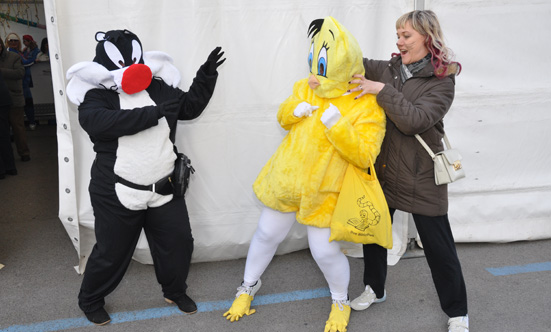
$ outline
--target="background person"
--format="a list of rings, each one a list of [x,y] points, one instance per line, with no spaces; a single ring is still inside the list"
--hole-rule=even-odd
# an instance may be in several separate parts
[[[5,40],[5,44],[8,50],[12,52],[16,53],[21,56],[22,50],[22,46],[21,41],[19,37],[16,33],[10,32],[7,36]]]
[[[22,53],[22,62],[25,68],[25,75],[23,79],[23,90],[25,101],[25,106],[24,108],[30,130],[34,130],[36,128],[35,113],[34,104],[31,89],[34,86],[32,77],[31,68],[33,66],[40,51],[38,47],[36,42],[31,35],[23,35],[23,42],[25,46]]]
[[[48,40],[47,38],[43,38],[41,42],[40,51],[37,56],[36,61],[37,62],[49,62],[49,49]]]
[[[443,311],[449,316],[448,331],[459,332],[468,331],[467,301],[466,288],[448,217],[448,198],[447,185],[435,185],[433,160],[413,135],[419,134],[433,151],[443,151],[444,119],[454,99],[455,76],[461,69],[459,64],[451,60],[452,54],[445,44],[437,16],[430,10],[411,12],[403,15],[396,22],[398,52],[388,61],[364,59],[365,76],[358,75],[351,81],[360,85],[350,91],[362,91],[358,97],[375,94],[387,117],[386,135],[376,165],[376,169],[392,216],[396,209],[412,213],[424,250]],[[387,250],[375,244],[363,245],[365,291],[350,303],[354,310],[366,310],[372,303],[383,302],[386,298],[385,282],[387,271]]]
[[[30,161],[30,151],[27,143],[27,139],[24,122],[24,108],[25,103],[23,95],[22,82],[25,72],[20,56],[15,52],[9,52],[0,39],[0,70],[8,87],[13,104],[10,110],[9,117],[10,126],[11,126],[18,154],[23,162]],[[11,45],[15,44],[12,40]]]
[[[10,93],[0,71],[0,179],[4,179],[7,175],[17,175],[17,172],[14,157],[10,136],[9,112],[12,102]]]

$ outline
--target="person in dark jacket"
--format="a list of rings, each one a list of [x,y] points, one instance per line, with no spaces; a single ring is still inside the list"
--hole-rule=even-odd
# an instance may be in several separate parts
[[[454,54],[446,47],[437,17],[431,10],[416,10],[401,16],[396,23],[398,52],[388,61],[364,59],[365,77],[357,74],[351,82],[360,84],[350,91],[362,91],[358,98],[367,94],[376,94],[379,105],[383,107],[387,116],[386,134],[375,166],[392,216],[397,209],[412,214],[419,234],[443,311],[449,316],[448,330],[455,332],[468,332],[467,299],[466,288],[448,217],[448,202],[447,185],[435,185],[433,160],[414,135],[419,134],[433,151],[443,151],[444,119],[453,101],[455,88],[455,75],[461,71],[460,64],[451,60]],[[384,301],[386,297],[385,282],[387,271],[387,250],[375,244],[363,245],[365,291],[350,303],[354,310],[366,310],[371,304]]]
[[[17,175],[17,173],[11,141],[10,136],[9,114],[12,103],[10,92],[3,78],[1,71],[0,72],[0,179],[5,179],[6,174],[13,175]]]
[[[217,69],[224,61],[220,47],[215,48],[198,71],[187,93],[179,89],[180,75],[170,56],[162,52],[142,52],[142,45],[137,36],[128,30],[114,30],[96,33],[96,55],[93,61],[74,64],[68,71],[67,95],[78,107],[80,125],[88,134],[94,146],[96,157],[92,166],[89,189],[95,220],[96,243],[87,262],[79,295],[79,306],[89,320],[96,325],[105,325],[111,320],[104,307],[105,297],[113,291],[124,277],[143,228],[149,244],[157,278],[167,303],[176,304],[181,311],[191,315],[197,311],[196,303],[186,294],[188,276],[194,243],[186,203],[183,195],[176,195],[171,185],[176,157],[174,142],[178,120],[192,120],[202,114],[213,94],[218,75]]]
[[[22,80],[25,74],[25,70],[20,57],[16,52],[11,52],[5,47],[3,42],[0,39],[0,70],[11,95],[12,105],[10,109],[9,120],[12,130],[18,154],[24,162],[30,161],[30,150],[27,143],[27,139],[24,122],[24,108],[25,102],[23,94],[23,87]],[[8,38],[16,38],[16,34],[11,33]]]

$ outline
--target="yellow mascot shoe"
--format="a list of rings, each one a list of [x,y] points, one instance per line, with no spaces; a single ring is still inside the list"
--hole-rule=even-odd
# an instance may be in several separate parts
[[[350,303],[348,300],[333,300],[330,313],[329,318],[326,322],[325,328],[324,332],[346,332],[351,312]]]
[[[224,313],[224,317],[231,322],[237,321],[245,315],[252,315],[257,311],[254,309],[250,309],[251,302],[252,302],[256,293],[261,286],[261,282],[259,279],[256,284],[253,286],[248,287],[243,285],[237,288],[237,292],[236,297],[228,311]]]
[[[238,321],[242,317],[245,315],[252,315],[257,311],[254,309],[250,309],[250,305],[253,299],[253,297],[247,294],[242,294],[235,299],[230,309],[224,314],[224,318],[225,317],[232,322]]]

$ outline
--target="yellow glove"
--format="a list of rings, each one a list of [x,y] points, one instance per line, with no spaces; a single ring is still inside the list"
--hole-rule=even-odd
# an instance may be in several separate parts
[[[237,321],[245,315],[252,315],[257,311],[254,309],[250,309],[250,307],[253,297],[245,293],[235,299],[231,307],[223,316],[232,322]]]
[[[351,309],[348,301],[336,301],[334,300],[332,305],[330,314],[329,318],[326,322],[325,328],[324,332],[346,332],[350,316]]]

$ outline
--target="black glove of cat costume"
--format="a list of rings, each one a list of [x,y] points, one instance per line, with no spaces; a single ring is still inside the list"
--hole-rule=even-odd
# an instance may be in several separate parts
[[[157,116],[158,120],[164,116],[166,117],[175,116],[177,117],[180,110],[180,101],[178,98],[174,98],[167,101],[159,105],[158,104],[157,111],[158,112]]]
[[[217,73],[217,69],[221,64],[225,62],[226,58],[225,58],[221,60],[220,59],[224,54],[223,50],[221,53],[221,47],[219,46],[214,49],[209,55],[207,60],[204,64],[203,67],[207,75],[214,75]]]

